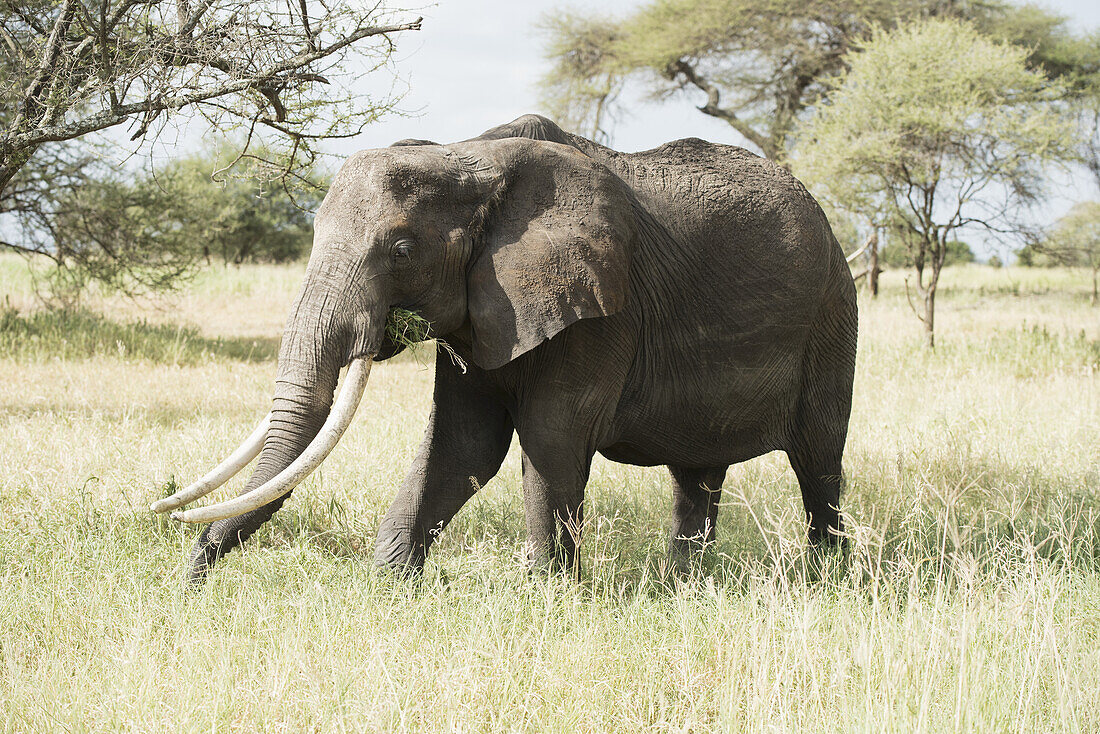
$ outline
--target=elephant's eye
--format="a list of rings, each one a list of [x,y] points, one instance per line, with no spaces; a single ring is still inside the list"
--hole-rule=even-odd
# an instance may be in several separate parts
[[[393,248],[393,254],[395,261],[399,263],[407,261],[410,257],[412,252],[413,244],[410,240],[402,239],[397,242]]]

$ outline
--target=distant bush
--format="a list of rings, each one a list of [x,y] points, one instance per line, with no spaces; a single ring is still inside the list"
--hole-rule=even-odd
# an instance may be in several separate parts
[[[220,181],[213,181],[210,174],[217,169],[217,161],[201,156],[177,160],[157,175],[138,182],[141,187],[162,187],[170,197],[166,216],[181,230],[200,244],[205,259],[217,258],[226,263],[263,262],[281,263],[302,258],[309,253],[312,241],[312,213],[319,206],[325,190],[321,183],[294,186],[288,193],[279,180],[264,180],[262,172],[248,176],[223,174]]]
[[[1091,302],[1095,305],[1100,301],[1100,235],[1100,202],[1088,201],[1078,203],[1064,216],[1055,225],[1041,241],[1031,243],[1016,253],[1020,265],[1036,267],[1066,266],[1083,268],[1091,272],[1092,282]]]
[[[914,266],[912,252],[916,250],[908,248],[904,241],[899,242],[893,237],[889,245],[880,249],[880,262],[888,267],[899,268],[909,268]],[[946,253],[944,265],[962,264],[975,262],[975,255],[967,243],[957,240],[951,240],[946,243]]]
[[[171,290],[205,263],[287,262],[307,256],[312,242],[312,212],[320,205],[326,182],[295,179],[291,185],[262,168],[242,164],[230,171],[221,171],[224,164],[215,157],[200,155],[177,159],[153,171],[125,174],[98,168],[79,183],[56,192],[49,216],[43,219],[49,240],[38,243],[57,266],[49,279],[50,291],[68,305],[93,281],[120,292],[135,293]],[[27,230],[24,237],[39,236]]]
[[[133,177],[92,180],[75,195],[72,209],[62,209],[57,224],[63,246],[76,253],[121,248],[179,251],[184,258],[218,259],[226,263],[261,262],[287,262],[307,255],[312,241],[312,212],[320,203],[324,190],[320,185],[298,186],[288,192],[279,181],[264,180],[262,172],[221,173],[217,181],[211,177],[219,168],[219,161],[207,156],[194,156],[173,161],[157,171]]]

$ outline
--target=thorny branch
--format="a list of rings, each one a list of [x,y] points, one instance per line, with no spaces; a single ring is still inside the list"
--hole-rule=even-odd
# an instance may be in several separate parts
[[[393,34],[421,29],[421,20],[397,21],[379,7],[361,11],[350,3],[316,3],[312,17],[306,0],[283,6],[276,0],[214,0],[163,2],[159,0],[65,0],[58,5],[37,0],[7,0],[0,9],[1,40],[10,51],[0,63],[0,207],[3,211],[3,193],[13,178],[43,144],[68,140],[127,123],[135,124],[133,139],[146,138],[157,118],[219,99],[226,126],[259,118],[297,150],[306,141],[344,135],[393,105],[394,99],[373,100],[353,92],[346,69],[353,53],[368,59],[367,68],[385,64],[394,48]]]
[[[765,152],[766,157],[775,159],[777,152],[769,139],[755,130],[730,109],[721,107],[719,89],[699,74],[693,66],[683,59],[678,59],[669,65],[665,75],[672,81],[680,77],[707,94],[707,103],[697,108],[703,113],[723,120],[748,140]]]

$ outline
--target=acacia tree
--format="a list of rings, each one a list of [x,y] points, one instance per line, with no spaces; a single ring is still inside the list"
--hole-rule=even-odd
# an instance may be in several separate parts
[[[236,159],[254,155],[257,140],[276,155],[267,162],[281,169],[284,182],[311,166],[320,140],[354,135],[394,105],[395,96],[369,97],[353,90],[350,82],[387,64],[394,49],[394,34],[420,28],[420,19],[402,19],[379,4],[363,8],[351,0],[57,0],[6,0],[0,7],[0,170],[0,214],[18,215],[25,236],[18,241],[1,241],[7,248],[58,257],[48,232],[57,202],[53,192],[78,184],[101,157],[83,146],[63,145],[96,132],[124,126],[132,141],[155,139],[169,118],[182,112],[223,131],[244,129]]]
[[[1092,175],[1095,183],[1100,189],[1100,60],[1092,66],[1091,73],[1078,75],[1077,85],[1082,91],[1075,106],[1080,129],[1080,150],[1082,162]],[[1096,56],[1100,58],[1100,33],[1097,33],[1092,40],[1096,51]]]
[[[1095,307],[1100,301],[1100,290],[1097,285],[1100,278],[1100,202],[1089,201],[1078,203],[1063,217],[1058,221],[1047,236],[1032,248],[1040,257],[1052,263],[1074,267],[1081,267],[1091,271],[1092,287],[1090,303]]]
[[[934,347],[934,307],[941,270],[958,229],[977,226],[1001,233],[1022,232],[1022,210],[1040,196],[1044,165],[1072,159],[1075,141],[1072,124],[1054,103],[1063,92],[1041,73],[1025,68],[1027,50],[992,41],[966,23],[938,19],[875,34],[831,91],[831,104],[821,106],[800,132],[796,150],[795,169],[814,191],[842,209],[863,214],[905,242],[916,274],[912,284],[923,306],[913,308],[925,327],[928,345]]]
[[[547,56],[554,64],[543,80],[544,103],[567,124],[596,137],[606,134],[609,115],[628,79],[639,79],[658,100],[688,93],[705,100],[698,110],[725,122],[770,159],[781,159],[796,115],[822,95],[826,79],[842,70],[852,41],[867,31],[869,22],[886,22],[913,4],[868,0],[661,0],[647,4],[621,20],[567,13],[545,17],[542,24],[548,37]]]
[[[831,80],[848,68],[849,56],[875,27],[890,28],[917,18],[952,17],[973,20],[984,34],[1024,46],[1028,65],[1056,76],[1072,73],[1097,55],[1081,57],[1074,37],[1063,18],[1033,7],[1017,7],[998,1],[977,3],[936,0],[653,0],[618,21],[596,14],[556,13],[543,18],[542,29],[548,38],[546,54],[552,65],[542,80],[544,105],[563,123],[596,139],[606,137],[628,81],[638,82],[657,100],[683,99],[693,102],[702,113],[725,122],[767,158],[783,162],[798,118],[829,94]]]

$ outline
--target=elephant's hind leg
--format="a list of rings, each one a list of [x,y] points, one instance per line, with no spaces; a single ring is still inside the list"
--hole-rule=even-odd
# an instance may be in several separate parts
[[[673,523],[669,549],[670,563],[675,572],[689,574],[701,565],[705,550],[714,542],[721,489],[728,466],[722,466],[700,469],[669,466],[673,482]]]
[[[460,375],[448,356],[439,351],[436,363],[434,402],[429,424],[414,462],[379,528],[375,548],[375,564],[397,570],[417,572],[423,567],[428,550],[435,538],[473,494],[497,473],[507,453],[513,432],[512,421],[506,409],[488,387],[476,366],[470,365],[468,374]]]
[[[812,545],[842,545],[843,520],[840,511],[840,498],[844,482],[839,454],[832,456],[807,455],[807,453],[787,452],[799,483],[807,519],[809,540]]]
[[[799,483],[808,525],[809,542],[814,545],[838,545],[842,543],[843,522],[840,512],[840,500],[844,485],[842,458],[846,436],[848,406],[816,405],[811,400],[809,410],[803,410],[798,418],[787,453]],[[835,397],[839,403],[840,395],[826,394],[822,398]]]
[[[851,406],[856,344],[856,315],[853,289],[849,280],[846,287],[825,309],[811,333],[804,362],[803,385],[789,438],[788,455],[799,482],[807,517],[809,538],[812,544],[841,545],[843,524],[839,508],[843,487],[842,458],[847,435]]]

